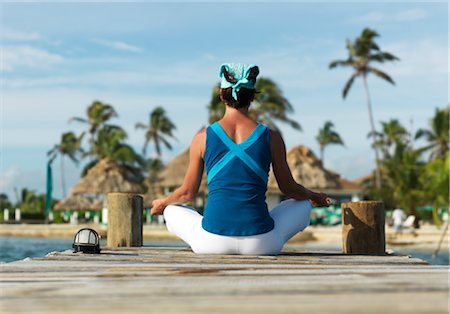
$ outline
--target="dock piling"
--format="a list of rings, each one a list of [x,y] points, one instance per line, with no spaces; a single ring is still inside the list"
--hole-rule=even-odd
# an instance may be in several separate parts
[[[143,245],[143,226],[142,222],[143,216],[143,200],[141,196],[133,193],[119,193],[116,192],[107,194],[108,208],[107,247],[137,247]]]
[[[360,201],[358,202],[352,202],[342,203],[342,232],[343,254],[368,254],[385,255],[385,212],[384,203],[380,201]]]

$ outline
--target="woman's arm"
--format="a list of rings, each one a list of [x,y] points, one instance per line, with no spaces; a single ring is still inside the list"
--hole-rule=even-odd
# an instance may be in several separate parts
[[[204,167],[203,156],[205,146],[206,134],[205,129],[201,129],[194,137],[191,143],[189,155],[189,165],[182,185],[166,198],[154,200],[152,204],[151,214],[156,215],[163,214],[165,207],[170,204],[175,203],[184,203],[192,199],[196,196],[200,186]]]
[[[329,200],[326,194],[322,193],[317,193],[312,191],[297,183],[293,178],[286,159],[286,149],[285,144],[281,136],[278,132],[271,130],[271,148],[273,168],[274,174],[281,192],[290,198],[298,200],[311,200],[314,206],[329,206]]]

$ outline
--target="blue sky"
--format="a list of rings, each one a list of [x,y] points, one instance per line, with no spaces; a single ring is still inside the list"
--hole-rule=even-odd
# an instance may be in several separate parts
[[[348,69],[327,70],[330,60],[346,58],[345,39],[355,38],[365,26],[373,28],[382,35],[377,41],[382,48],[398,56],[402,61],[392,64],[379,65],[397,81],[395,87],[371,76],[369,82],[377,124],[394,117],[409,128],[426,127],[436,107],[444,107],[448,102],[448,3],[440,3],[193,3],[4,3],[0,3],[1,91],[1,161],[0,190],[13,197],[13,188],[28,187],[42,193],[45,187],[46,152],[59,140],[63,131],[83,131],[83,125],[67,122],[71,116],[84,116],[87,106],[95,99],[114,105],[120,116],[112,122],[122,125],[129,134],[129,143],[140,150],[144,140],[143,133],[134,129],[135,122],[147,122],[149,113],[155,106],[164,106],[177,127],[175,147],[172,152],[165,152],[164,159],[168,160],[188,145],[195,132],[207,122],[206,106],[210,99],[212,86],[217,82],[219,65],[224,62],[242,62],[259,64],[262,76],[269,77],[278,83],[295,108],[294,118],[302,125],[303,133],[281,126],[288,148],[298,144],[306,145],[319,153],[315,135],[326,120],[332,120],[347,146],[328,147],[325,153],[325,166],[351,179],[367,174],[373,166],[373,154],[366,136],[370,126],[361,82],[356,82],[345,102],[341,97],[341,88],[352,72]],[[80,169],[67,161],[66,173],[69,188],[78,181]],[[61,197],[58,161],[55,165],[55,197]]]

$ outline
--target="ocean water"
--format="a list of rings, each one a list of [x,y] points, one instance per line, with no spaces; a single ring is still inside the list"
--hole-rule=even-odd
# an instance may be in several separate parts
[[[426,261],[430,264],[435,265],[450,265],[449,260],[450,255],[448,247],[442,247],[435,258],[433,255],[435,248],[431,250],[426,248],[419,248],[397,247],[392,247],[395,254],[400,255],[408,255],[414,257],[419,258]]]
[[[433,252],[435,251],[435,247],[433,245],[431,248],[427,247],[414,246],[397,246],[387,245],[386,249],[396,255],[404,255],[413,257],[421,259],[427,262],[431,265],[449,265],[449,259],[450,255],[449,251],[449,247],[442,245],[440,250],[436,257],[433,257]],[[310,250],[327,251],[338,252],[342,252],[342,247],[337,244],[330,244],[315,242],[310,241],[303,244],[297,245],[292,245],[292,247],[307,251]]]
[[[52,251],[63,251],[71,248],[72,243],[72,239],[58,239],[36,238],[14,237],[0,237],[0,262],[8,262],[23,259],[29,257],[41,257]]]
[[[0,262],[8,262],[20,260],[29,257],[44,257],[48,252],[69,250],[72,249],[72,239],[29,238],[23,237],[10,237],[2,236],[0,239]],[[433,259],[433,250],[422,248],[410,248],[404,247],[391,247],[397,255],[408,255],[422,259],[433,265],[449,265],[449,251],[447,247],[443,247],[437,257]],[[144,246],[165,247],[186,247],[186,244],[180,241],[145,241]],[[339,251],[341,247],[325,247],[314,242],[309,242],[306,244],[293,246],[305,250],[324,250]],[[102,239],[101,246],[105,246],[105,241]]]
[[[49,253],[49,252],[71,250],[72,248],[73,239],[63,239],[41,238],[16,237],[0,236],[0,262],[8,262],[20,260],[29,257],[42,257]],[[144,241],[144,246],[165,247],[186,247],[186,244],[180,241]],[[106,242],[103,238],[100,243],[101,247],[106,245]]]

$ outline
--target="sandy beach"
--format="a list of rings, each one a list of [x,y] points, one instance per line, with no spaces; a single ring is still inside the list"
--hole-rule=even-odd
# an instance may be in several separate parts
[[[0,236],[29,237],[60,238],[72,238],[77,231],[82,228],[87,227],[97,230],[102,237],[106,237],[106,227],[101,225],[85,224],[74,225],[66,224],[52,224],[48,225],[42,224],[2,224],[0,227]],[[394,238],[394,231],[392,227],[386,226],[386,239],[387,245],[404,246],[417,246],[434,249],[442,235],[443,229],[438,229],[432,225],[424,224],[420,229],[416,230],[416,236],[407,230],[397,239]],[[335,226],[309,226],[302,232],[293,237],[288,243],[293,244],[311,241],[322,245],[337,246],[341,246],[341,225]],[[168,232],[164,225],[153,225],[144,225],[143,231],[144,239],[150,241],[176,241],[180,239]],[[442,244],[442,248],[449,248],[449,233],[447,232]]]

